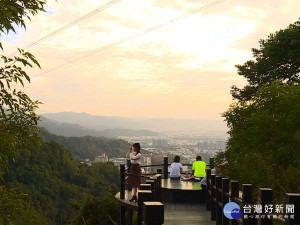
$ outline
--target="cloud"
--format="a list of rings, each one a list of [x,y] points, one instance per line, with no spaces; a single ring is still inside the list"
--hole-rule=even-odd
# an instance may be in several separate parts
[[[244,63],[251,58],[251,47],[258,47],[258,40],[279,29],[283,29],[298,18],[300,2],[296,0],[239,1],[235,0],[227,1],[175,22],[169,22],[165,26],[146,32],[150,28],[209,4],[214,1],[184,0],[147,0],[141,1],[123,0],[45,41],[29,49],[38,59],[42,66],[42,72],[38,69],[29,70],[33,82],[25,88],[34,99],[38,99],[45,103],[41,107],[42,112],[72,111],[85,112],[98,115],[115,115],[120,116],[198,118],[220,118],[220,113],[227,109],[231,101],[230,86],[234,84],[240,87],[246,84],[245,79],[237,75],[234,65]],[[19,31],[17,36],[10,36],[3,40],[9,51],[16,46],[25,46],[107,3],[103,0],[65,0],[57,1],[51,0],[48,4],[48,12],[40,14],[28,23],[26,30]],[[70,61],[80,57],[81,60],[66,64]],[[144,34],[137,37],[132,36],[141,33]]]

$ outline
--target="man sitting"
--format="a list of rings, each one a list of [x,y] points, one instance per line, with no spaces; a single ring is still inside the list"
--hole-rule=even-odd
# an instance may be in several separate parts
[[[202,180],[206,175],[206,163],[203,161],[202,160],[201,156],[197,156],[195,161],[192,166],[192,175],[193,175],[195,180]]]

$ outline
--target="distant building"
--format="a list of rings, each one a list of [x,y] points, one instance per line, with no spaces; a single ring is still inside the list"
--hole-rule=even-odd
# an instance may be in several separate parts
[[[209,150],[217,151],[220,150],[225,150],[226,148],[226,142],[224,141],[213,141],[215,142],[210,141],[210,142],[205,141],[203,142],[198,142],[197,145],[198,150],[200,150],[202,152]]]
[[[153,139],[152,142],[152,147],[157,147],[159,148],[164,147],[168,147],[168,141],[165,139]]]
[[[142,155],[141,160],[141,164],[142,166],[146,166],[147,164],[147,166],[151,165],[152,161],[151,159],[152,155],[152,153],[146,155]],[[151,167],[145,167],[141,169],[144,171],[142,172],[151,172]]]
[[[96,156],[94,162],[108,162],[109,161],[108,157],[104,152],[102,155],[98,155],[97,158]]]

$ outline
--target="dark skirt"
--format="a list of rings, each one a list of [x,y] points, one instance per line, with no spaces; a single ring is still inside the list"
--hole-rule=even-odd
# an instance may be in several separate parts
[[[128,181],[127,179],[128,184],[131,184],[132,186],[139,187],[141,183],[141,173],[142,175],[141,171],[140,166],[139,164],[131,164],[130,169],[130,175],[128,175]]]

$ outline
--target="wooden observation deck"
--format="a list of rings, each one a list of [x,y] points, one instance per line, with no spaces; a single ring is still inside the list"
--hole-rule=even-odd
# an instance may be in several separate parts
[[[163,174],[161,169],[157,169],[157,174],[150,176],[142,176],[146,179],[144,184],[142,184],[138,193],[138,202],[129,202],[132,195],[130,190],[125,190],[126,185],[125,180],[125,164],[120,165],[120,180],[121,184],[120,191],[115,197],[120,202],[121,208],[120,216],[121,225],[129,224],[146,225],[196,225],[200,224],[207,225],[237,225],[241,224],[246,225],[270,225],[274,224],[295,225],[300,225],[300,193],[285,193],[286,199],[285,204],[293,207],[293,212],[288,214],[287,218],[279,218],[271,214],[262,213],[259,215],[253,211],[246,213],[242,206],[250,206],[254,204],[260,204],[263,208],[267,205],[273,204],[272,189],[268,188],[260,188],[260,195],[258,199],[253,199],[252,188],[252,184],[245,184],[239,185],[238,181],[232,180],[211,174],[211,168],[207,168],[206,172],[207,180],[206,190],[202,189],[199,181],[192,181],[170,180],[168,177],[168,160],[165,156],[163,165],[151,165],[154,166],[159,166],[163,167]],[[239,205],[242,214],[240,218],[234,219],[230,219],[225,216],[223,212],[224,207],[228,202],[233,202]],[[133,211],[137,211],[137,221],[133,221]]]

